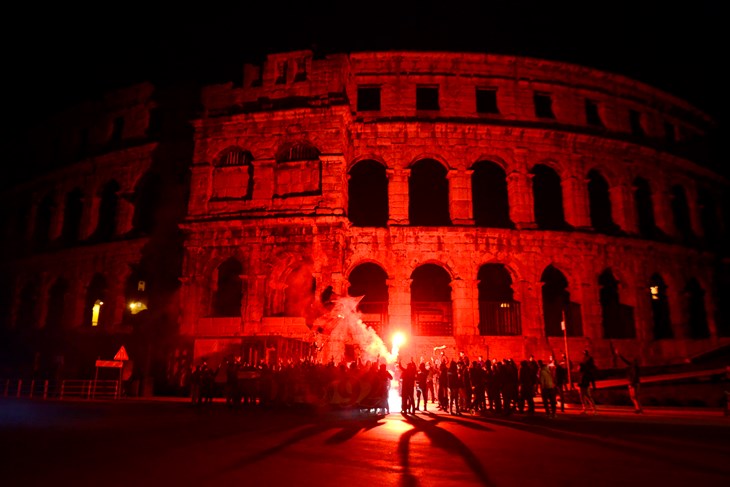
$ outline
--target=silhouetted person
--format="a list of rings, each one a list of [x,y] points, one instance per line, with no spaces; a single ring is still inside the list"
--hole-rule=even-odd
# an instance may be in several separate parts
[[[535,386],[537,377],[534,373],[534,369],[529,364],[527,360],[522,360],[519,371],[519,394],[518,409],[520,413],[524,412],[525,402],[527,405],[527,414],[533,415],[535,410],[534,395]]]
[[[594,415],[598,414],[595,402],[593,398],[591,388],[595,386],[595,377],[596,367],[593,358],[587,348],[584,352],[584,357],[579,366],[580,379],[579,386],[582,406],[583,408],[582,412],[583,414],[587,413],[588,407],[592,409]]]
[[[416,379],[416,397],[415,410],[420,410],[421,401],[423,398],[423,407],[424,411],[427,411],[428,397],[428,387],[427,382],[429,374],[425,363],[420,363],[419,366]]]
[[[539,378],[540,390],[546,414],[548,418],[556,418],[556,391],[553,376],[547,365],[542,362],[542,360],[538,360],[538,364],[540,372]]]
[[[402,399],[401,412],[415,414],[415,401],[414,394],[417,371],[415,363],[412,361],[408,363],[406,367],[402,367],[400,360],[398,362],[398,366],[401,371],[402,390],[401,395]]]
[[[640,392],[640,384],[641,380],[640,375],[640,371],[639,358],[637,357],[630,361],[623,356],[615,349],[615,353],[621,361],[627,365],[626,373],[627,373],[629,395],[634,407],[635,413],[639,414],[643,412],[643,409],[641,405],[639,396]]]

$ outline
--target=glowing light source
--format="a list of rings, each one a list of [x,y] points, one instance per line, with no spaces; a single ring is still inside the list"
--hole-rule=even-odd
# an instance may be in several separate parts
[[[400,347],[404,344],[406,340],[405,335],[401,332],[396,332],[393,336],[392,341],[393,345],[392,347],[391,354],[394,358],[398,355]]]
[[[510,308],[510,303],[508,302],[502,302],[504,303],[500,303],[500,307],[503,308]]]
[[[104,303],[100,300],[96,300],[92,308],[92,320],[91,325],[94,326],[98,326],[98,321],[101,307]]]
[[[659,286],[653,285],[654,286],[650,286],[651,299],[654,300],[658,300],[659,298]]]
[[[130,302],[128,306],[133,316],[140,312],[147,309],[147,306],[143,303],[139,301],[132,301],[134,302]]]

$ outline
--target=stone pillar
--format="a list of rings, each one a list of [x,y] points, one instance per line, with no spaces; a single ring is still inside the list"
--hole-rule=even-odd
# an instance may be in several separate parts
[[[78,275],[70,282],[70,298],[69,321],[72,328],[77,328],[85,326],[90,326],[90,323],[84,323],[84,310],[87,292],[90,278],[84,275]]]
[[[82,200],[83,208],[80,229],[80,239],[84,240],[90,237],[96,229],[98,224],[99,215],[100,197],[96,194]]]
[[[672,197],[670,192],[666,191],[663,187],[656,192],[652,192],[652,196],[656,226],[664,233],[671,236],[675,236],[678,234],[674,221],[670,202]]]
[[[626,201],[626,206],[624,209],[624,218],[625,226],[621,227],[624,231],[633,235],[639,235],[639,209],[636,203],[636,193],[637,187],[632,184],[629,186],[624,186],[625,190],[624,201]]]
[[[409,203],[409,193],[408,180],[410,176],[410,169],[387,169],[386,174],[388,178],[389,219],[388,220],[388,225],[400,225],[405,226],[409,225],[409,215],[408,211]]]
[[[532,189],[532,175],[522,171],[513,171],[506,177],[507,181],[510,219],[515,225],[517,229],[531,229],[536,228],[534,213],[534,203]]]
[[[685,189],[691,228],[694,235],[701,238],[704,236],[704,229],[702,225],[700,214],[700,207],[698,203],[698,197],[696,187],[692,186]]]
[[[389,336],[395,331],[402,331],[411,337],[412,333],[410,295],[410,291],[412,279],[403,277],[399,277],[394,279],[387,279],[389,297],[388,312],[390,318],[389,323],[389,330],[384,331],[385,336]]]
[[[264,200],[268,202],[272,199],[274,194],[276,181],[275,177],[276,163],[274,159],[253,160],[254,170],[254,177],[253,200]]]
[[[455,336],[466,335],[479,335],[478,324],[478,302],[477,281],[472,279],[455,279],[450,282],[452,290],[453,333]]]
[[[121,324],[124,311],[127,304],[125,300],[126,298],[124,291],[126,279],[110,279],[106,294],[104,305],[108,307],[106,311],[108,317],[107,326],[113,327]],[[124,274],[115,269],[115,274],[120,276]]]
[[[473,213],[471,177],[473,170],[464,170],[452,169],[447,172],[447,177],[449,184],[449,211],[451,222],[455,225],[474,225]]]
[[[563,198],[564,213],[566,222],[577,229],[586,229],[591,228],[590,214],[589,209],[589,200],[587,188],[588,180],[582,177],[572,175],[563,179],[561,183]]]
[[[65,199],[61,197],[61,200],[55,202],[52,210],[49,231],[49,242],[52,242],[58,239],[61,235],[64,223]]]
[[[124,235],[132,230],[133,226],[133,220],[135,209],[133,202],[134,194],[132,193],[119,194],[118,202],[119,202],[115,232],[115,236],[119,236]]]
[[[334,156],[320,156],[320,160],[322,165],[322,179],[320,182],[322,190],[322,201],[315,211],[319,214],[325,214],[344,215],[346,212],[346,197],[347,191],[342,191],[343,186],[346,188],[348,176],[345,171],[346,163],[342,154]]]
[[[612,218],[615,224],[621,229],[628,233],[634,234],[638,233],[638,224],[635,210],[632,199],[632,194],[629,187],[622,184],[610,187],[610,198],[611,202]]]

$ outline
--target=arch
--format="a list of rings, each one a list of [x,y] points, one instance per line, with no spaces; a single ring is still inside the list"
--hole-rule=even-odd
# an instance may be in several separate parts
[[[80,232],[81,220],[83,212],[83,194],[78,187],[67,193],[65,201],[62,232],[61,234],[63,242],[68,245],[72,245],[79,242],[80,236]]]
[[[603,233],[616,233],[617,227],[613,220],[609,186],[607,181],[599,171],[593,169],[588,172],[587,178],[588,178],[587,186],[589,201],[589,214],[592,227],[597,231]]]
[[[543,309],[543,318],[545,334],[549,337],[563,336],[562,322],[565,322],[565,333],[569,336],[583,336],[580,304],[571,302],[570,297],[568,280],[562,272],[551,263],[542,272],[540,280],[543,284],[541,290]]]
[[[243,267],[240,261],[234,257],[230,257],[218,266],[215,273],[216,279],[211,307],[211,316],[216,317],[240,317],[242,312],[241,310],[243,294],[243,284],[241,276],[243,273]]]
[[[408,208],[410,224],[414,226],[451,226],[449,207],[449,187],[446,167],[440,162],[433,159],[421,159],[412,165],[408,183],[409,187],[409,204]]]
[[[134,209],[132,224],[133,230],[145,234],[151,234],[157,225],[158,214],[162,198],[163,185],[161,176],[157,173],[147,172],[143,176],[138,183],[135,188],[133,199]]]
[[[605,269],[598,277],[598,284],[600,288],[599,297],[602,313],[602,325],[604,338],[609,339],[635,338],[636,334],[633,315],[633,308],[627,305],[621,304],[619,293],[619,282],[615,277],[611,269]]]
[[[69,292],[69,284],[64,278],[59,277],[50,288],[48,292],[47,307],[47,311],[45,327],[48,331],[60,331],[64,328],[64,324],[66,315],[66,303]]]
[[[667,294],[667,286],[664,280],[660,274],[656,273],[651,276],[649,283],[649,291],[648,296],[651,304],[653,328],[653,338],[657,340],[673,338],[674,335],[670,319],[670,315],[669,304]]]
[[[50,242],[50,233],[53,214],[53,211],[55,207],[55,199],[53,193],[47,193],[38,205],[35,219],[34,234],[33,240],[36,247],[41,248],[45,247]]]
[[[146,274],[141,269],[139,264],[130,264],[127,268],[127,275],[125,280],[124,295],[124,300],[125,304],[122,319],[123,323],[134,323],[133,317],[139,313],[147,309],[150,281]],[[134,309],[129,305],[135,303]]]
[[[119,197],[118,193],[120,189],[119,183],[115,180],[111,180],[102,187],[100,194],[101,199],[98,212],[98,221],[94,237],[101,241],[107,241],[113,238],[116,230],[118,217]]]
[[[430,153],[421,153],[411,159],[411,162],[406,165],[406,169],[407,168],[411,169],[422,161],[426,160],[433,161],[437,163],[443,167],[447,172],[452,168],[445,159],[441,156],[436,154]]]
[[[366,226],[383,227],[387,226],[389,211],[388,180],[385,167],[380,162],[373,160],[361,160],[350,168],[348,183],[348,219],[356,226]]]
[[[685,287],[684,292],[687,308],[687,318],[689,337],[693,339],[702,339],[709,338],[710,335],[705,304],[705,291],[699,282],[696,278],[690,278]]]
[[[84,311],[84,325],[90,327],[96,326],[103,327],[108,326],[111,316],[110,302],[107,302],[107,297],[108,287],[106,278],[100,272],[93,275],[87,288]]]
[[[670,188],[671,204],[671,210],[674,224],[681,241],[688,244],[693,242],[694,238],[694,234],[691,226],[690,211],[685,190],[681,185],[677,184]]]
[[[254,159],[250,151],[241,148],[237,146],[231,146],[221,150],[215,159],[215,167],[226,167],[235,166],[250,165]]]
[[[303,141],[297,141],[295,142],[289,142],[282,145],[280,147],[277,151],[275,157],[276,163],[282,163],[298,161],[316,160],[319,159],[320,153],[319,149],[309,142]]]
[[[384,328],[388,323],[388,315],[389,293],[387,281],[388,275],[380,265],[370,262],[364,262],[353,268],[348,277],[350,284],[348,291],[349,296],[363,296],[359,302],[357,308],[363,315],[363,322],[372,328],[381,336]]]
[[[504,264],[496,263],[489,263],[481,266],[477,274],[478,283],[479,329],[480,335],[514,336],[521,335],[520,303],[515,301],[511,275]]]
[[[514,225],[510,218],[509,211],[509,202],[506,172],[500,164],[486,160],[482,160],[475,163],[472,167],[472,203],[475,225],[479,227],[514,228]]]
[[[645,179],[641,177],[636,177],[633,182],[634,192],[634,202],[639,233],[643,238],[655,238],[657,234],[651,188],[649,182]]]
[[[352,159],[347,166],[347,170],[348,174],[358,163],[365,161],[372,161],[376,162],[381,165],[387,170],[389,167],[385,160],[382,156],[372,153],[362,154]]]
[[[562,230],[567,228],[564,213],[561,179],[557,172],[552,168],[544,164],[535,164],[529,172],[533,175],[532,183],[535,221],[539,229],[558,230]]]
[[[431,263],[425,263],[414,269],[411,275],[411,287],[410,291],[411,305],[411,315],[413,334],[417,336],[453,336],[451,284],[451,277],[448,271],[439,265]]]

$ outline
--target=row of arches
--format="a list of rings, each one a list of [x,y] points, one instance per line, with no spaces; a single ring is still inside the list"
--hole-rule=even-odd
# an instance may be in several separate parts
[[[453,334],[452,279],[448,271],[438,264],[428,263],[416,268],[411,274],[410,292],[411,320],[414,334],[422,336],[447,336]],[[484,336],[517,336],[522,334],[521,303],[515,299],[512,275],[506,265],[495,263],[481,265],[477,273],[478,319],[478,333]],[[563,325],[567,336],[584,336],[581,305],[571,299],[569,282],[565,275],[553,265],[548,265],[543,271],[540,278],[543,330],[547,337],[563,337]],[[368,262],[356,266],[348,276],[348,296],[363,296],[357,308],[367,317],[365,321],[378,330],[387,323],[389,311],[389,278],[385,270],[377,264]],[[610,269],[605,269],[597,278],[603,335],[607,339],[629,339],[637,337],[634,309],[621,301],[618,281]],[[213,317],[240,317],[246,289],[241,276],[244,271],[243,265],[232,256],[216,269],[210,313]],[[317,296],[316,280],[301,266],[286,279],[280,316],[305,316],[315,300],[326,301],[325,295],[332,292],[330,286]],[[660,274],[650,276],[644,297],[650,303],[652,318],[651,337],[656,340],[674,338],[676,333],[670,319],[668,289]],[[689,337],[698,339],[710,337],[705,305],[704,291],[696,279],[690,279],[683,290]],[[272,300],[270,293],[266,298]]]
[[[408,182],[408,219],[412,226],[447,226],[451,224],[447,169],[435,159],[422,159],[411,166]],[[385,166],[373,159],[356,162],[349,171],[348,194],[348,217],[355,226],[387,226],[389,217],[388,179]],[[471,167],[471,200],[474,223],[480,227],[514,228],[510,208],[510,189],[506,172],[500,164],[487,160],[478,162]],[[571,228],[566,220],[562,180],[556,170],[546,164],[536,164],[531,170],[534,221],[538,229],[563,230]],[[586,174],[586,186],[588,198],[588,214],[591,227],[600,233],[615,234],[622,231],[615,219],[610,185],[600,171],[593,169]],[[664,234],[657,226],[655,208],[660,207],[648,179],[637,177],[632,182],[634,211],[639,235],[646,238],[659,238]],[[691,211],[685,189],[680,185],[673,185],[669,192],[671,219],[681,240],[686,243],[693,243],[697,239],[691,221]],[[699,193],[698,206],[700,213],[699,219],[705,240],[715,242],[719,234],[718,206],[713,196],[706,190]]]
[[[124,307],[121,313],[122,323],[129,323],[136,310],[125,303],[141,303],[146,300],[146,290],[139,285],[146,282],[139,273],[133,272],[127,277],[123,290],[124,296],[115,296],[107,276],[101,273],[95,273],[83,288],[85,292],[79,298],[74,295],[76,288],[73,282],[60,276],[46,287],[42,286],[39,278],[32,277],[20,288],[14,315],[16,326],[25,329],[44,329],[50,332],[58,332],[78,326],[80,318],[82,327],[103,329],[114,325],[119,310],[114,309],[121,301]],[[75,308],[80,305],[82,309],[80,313]]]
[[[28,228],[31,205],[21,208],[16,218],[16,233],[23,238],[31,230],[30,239],[35,248],[44,248],[54,241],[63,246],[75,245],[85,240],[96,242],[104,242],[112,240],[120,230],[121,219],[122,205],[128,202],[133,206],[130,225],[132,233],[151,234],[156,223],[156,213],[160,203],[161,178],[157,175],[148,173],[141,179],[132,195],[128,198],[121,194],[122,187],[115,178],[106,182],[93,197],[97,199],[97,203],[87,204],[87,194],[78,187],[72,189],[59,198],[52,190],[40,200],[35,209],[35,217],[30,221],[32,228]],[[93,230],[87,231],[88,226],[93,226]]]

